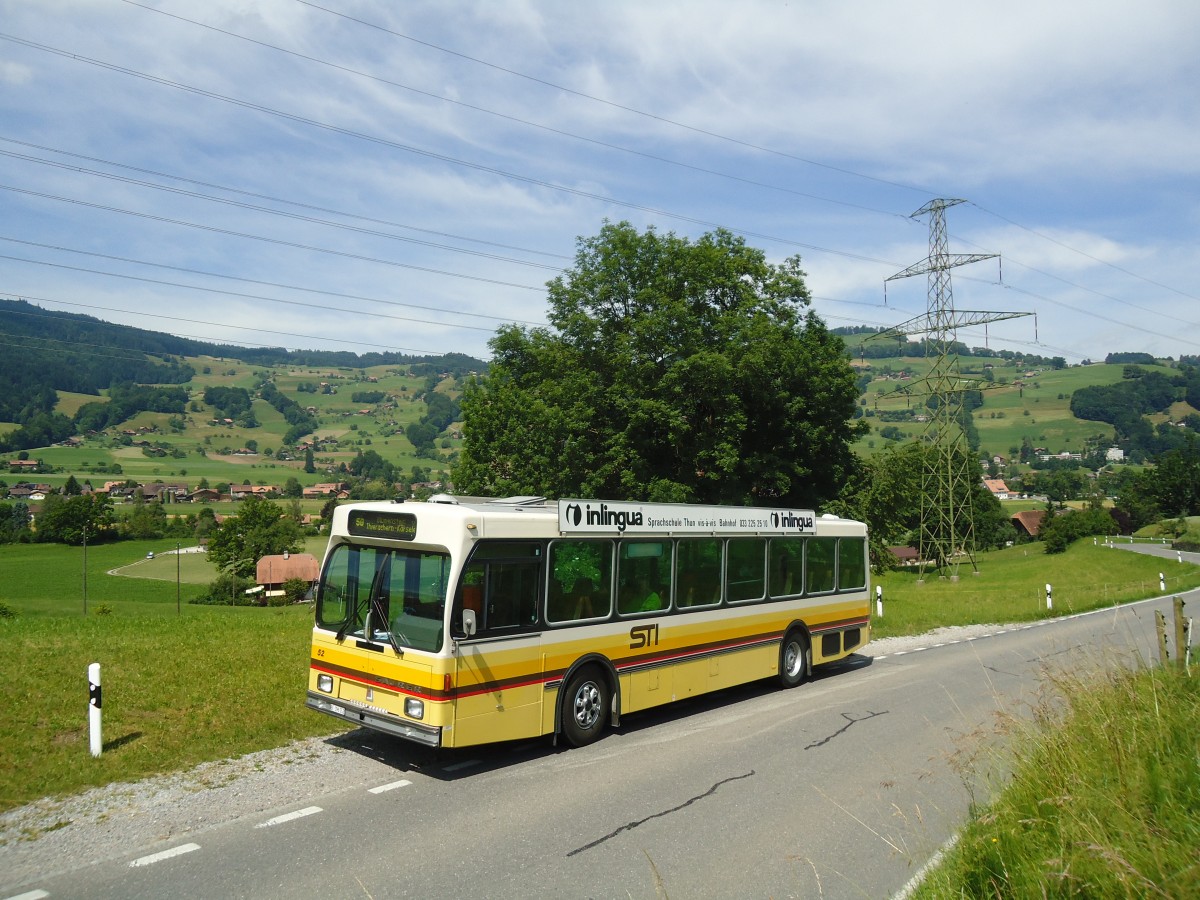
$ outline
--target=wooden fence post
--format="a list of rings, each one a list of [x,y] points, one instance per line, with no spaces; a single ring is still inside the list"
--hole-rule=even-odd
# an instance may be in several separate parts
[[[1174,599],[1174,614],[1175,636],[1176,656],[1177,664],[1180,668],[1184,668],[1188,650],[1184,611],[1184,599],[1177,595]]]
[[[1160,664],[1165,665],[1169,658],[1169,654],[1166,633],[1166,624],[1165,615],[1160,611],[1156,610],[1155,615],[1156,627],[1160,657]]]

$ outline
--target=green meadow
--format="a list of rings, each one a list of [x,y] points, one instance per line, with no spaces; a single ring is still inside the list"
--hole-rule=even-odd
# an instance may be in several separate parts
[[[49,795],[69,793],[115,781],[130,780],[276,746],[338,728],[335,723],[304,708],[312,608],[207,607],[187,604],[216,573],[201,554],[173,555],[173,541],[141,541],[88,546],[86,564],[87,615],[84,611],[84,557],[82,549],[53,545],[0,546],[0,602],[16,615],[0,618],[0,634],[7,648],[0,665],[7,701],[0,723],[0,811]],[[874,619],[875,636],[920,632],[943,625],[1019,621],[1044,617],[1044,582],[1055,583],[1055,615],[1157,594],[1161,560],[1082,543],[1060,556],[1045,556],[1037,545],[981,555],[979,576],[963,574],[958,582],[931,580],[919,586],[914,572],[891,572],[876,582],[884,588],[885,616]],[[102,664],[105,751],[98,760],[88,755],[86,671],[92,661]],[[1168,570],[1168,591],[1200,585],[1200,566],[1174,563]],[[324,541],[314,538],[306,549],[320,556]]]

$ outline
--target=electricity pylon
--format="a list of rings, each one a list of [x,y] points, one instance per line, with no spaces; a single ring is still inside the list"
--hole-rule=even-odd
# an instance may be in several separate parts
[[[928,305],[926,314],[881,333],[877,336],[928,334],[925,353],[933,360],[928,375],[903,390],[907,394],[923,383],[931,407],[922,441],[929,445],[923,460],[918,548],[922,577],[927,566],[945,571],[948,566],[955,581],[962,558],[966,558],[977,575],[974,540],[974,513],[972,495],[980,477],[980,465],[968,445],[965,429],[970,411],[963,402],[968,391],[983,389],[983,381],[962,379],[955,345],[959,328],[1020,317],[1030,313],[954,310],[950,268],[999,257],[995,254],[952,254],[948,252],[944,210],[965,201],[953,199],[935,199],[912,214],[912,218],[930,215],[929,257],[884,280],[889,281],[921,274],[928,274]]]

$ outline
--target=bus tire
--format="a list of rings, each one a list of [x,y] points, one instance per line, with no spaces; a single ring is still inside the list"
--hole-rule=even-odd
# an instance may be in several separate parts
[[[569,681],[563,694],[561,717],[562,731],[568,743],[574,747],[581,747],[591,743],[599,738],[608,720],[611,695],[607,682],[597,668],[589,666],[576,673]]]
[[[791,688],[803,683],[808,672],[810,660],[810,646],[807,636],[799,629],[793,629],[787,633],[781,645],[780,653],[779,678],[784,688]]]

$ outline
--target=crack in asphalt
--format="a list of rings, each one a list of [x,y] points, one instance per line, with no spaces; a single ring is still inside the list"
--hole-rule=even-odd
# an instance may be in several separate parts
[[[846,713],[842,713],[842,717],[846,719],[847,723],[841,728],[826,737],[812,743],[804,747],[805,750],[813,749],[824,745],[828,743],[838,736],[844,733],[855,724],[865,721],[878,716],[887,714],[889,711],[876,712],[872,711],[868,711],[868,715],[859,718],[855,718]]]
[[[705,792],[695,796],[675,807],[655,813],[642,819],[630,822],[618,828],[606,835],[567,853],[566,857],[570,857],[591,849],[611,839],[624,832],[632,830],[652,820],[680,811],[705,798],[713,795],[722,786],[738,780],[746,779],[755,775],[756,771],[752,770],[742,775],[734,776],[718,782],[713,785]]]

